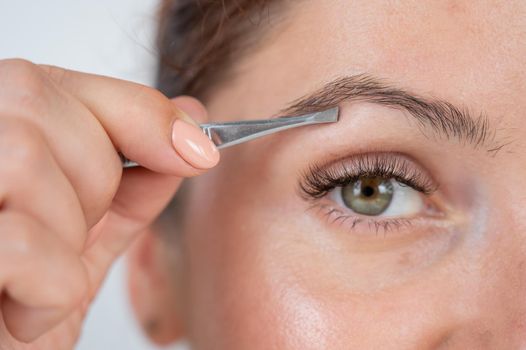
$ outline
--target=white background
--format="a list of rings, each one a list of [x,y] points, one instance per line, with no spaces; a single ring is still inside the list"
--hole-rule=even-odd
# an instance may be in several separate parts
[[[38,63],[46,63],[98,74],[108,75],[151,85],[154,77],[155,55],[153,48],[157,4],[157,0],[48,0],[44,1],[32,0],[0,0],[0,59],[11,57],[22,57]],[[116,264],[91,310],[84,328],[82,337],[76,350],[144,350],[157,348],[148,343],[136,324],[129,307],[124,275],[125,266],[122,260]]]

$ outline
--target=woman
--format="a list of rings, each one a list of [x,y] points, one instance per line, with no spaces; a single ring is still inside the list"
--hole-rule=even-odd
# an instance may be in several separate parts
[[[87,309],[111,262],[129,246],[130,290],[136,314],[153,341],[164,345],[186,337],[194,349],[517,349],[526,347],[526,215],[524,210],[526,162],[523,115],[525,108],[526,5],[520,1],[438,1],[404,2],[324,0],[286,1],[247,1],[179,0],[164,2],[161,24],[159,86],[167,96],[194,95],[206,106],[189,97],[168,99],[151,89],[125,82],[19,61],[3,61],[0,65],[0,131],[2,209],[0,213],[0,279],[3,292],[1,348],[10,349],[67,349],[73,346]],[[225,121],[295,114],[337,106],[342,110],[337,124],[292,130],[222,151],[221,156],[193,124],[208,119]],[[145,167],[122,172],[117,150]],[[186,182],[164,214],[156,219],[180,185],[181,178],[201,175]]]

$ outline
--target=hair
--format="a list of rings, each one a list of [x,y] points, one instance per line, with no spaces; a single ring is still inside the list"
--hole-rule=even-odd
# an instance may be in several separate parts
[[[223,79],[228,75],[234,59],[261,39],[262,29],[270,20],[273,5],[279,1],[273,0],[162,0],[160,11],[160,19],[158,37],[159,62],[157,74],[157,86],[163,93],[169,97],[186,94],[205,99],[207,93],[212,86]]]
[[[273,18],[277,17],[274,9],[279,2],[280,11],[284,10],[285,1],[269,0],[162,0],[159,15],[159,22],[157,42],[158,55],[157,88],[167,96],[190,95],[205,101],[206,96],[214,85],[225,80],[230,72],[235,58],[239,58],[248,49],[261,42],[262,36]],[[172,234],[175,228],[176,233],[184,219],[184,204],[188,191],[186,180],[156,223],[162,236],[169,241],[181,236]]]

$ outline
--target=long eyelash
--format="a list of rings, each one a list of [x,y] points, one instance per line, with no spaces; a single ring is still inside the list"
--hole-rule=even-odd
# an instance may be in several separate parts
[[[345,186],[364,177],[380,177],[388,179],[393,179],[403,185],[409,186],[416,190],[428,195],[435,191],[437,187],[431,179],[418,170],[405,158],[399,154],[387,153],[370,153],[355,156],[347,160],[340,165],[330,167],[317,165],[312,166],[302,177],[303,179],[300,183],[300,188],[303,194],[309,198],[321,198],[335,188],[341,186]]]

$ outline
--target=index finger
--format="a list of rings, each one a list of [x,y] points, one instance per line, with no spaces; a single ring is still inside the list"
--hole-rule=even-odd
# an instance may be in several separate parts
[[[96,116],[117,149],[127,158],[155,172],[181,176],[195,175],[197,170],[208,169],[216,165],[219,160],[219,151],[192,119],[160,92],[144,85],[112,78],[68,70],[52,66],[40,65],[44,72],[60,87],[76,97],[80,101]],[[189,109],[197,111],[204,109],[198,107]]]

